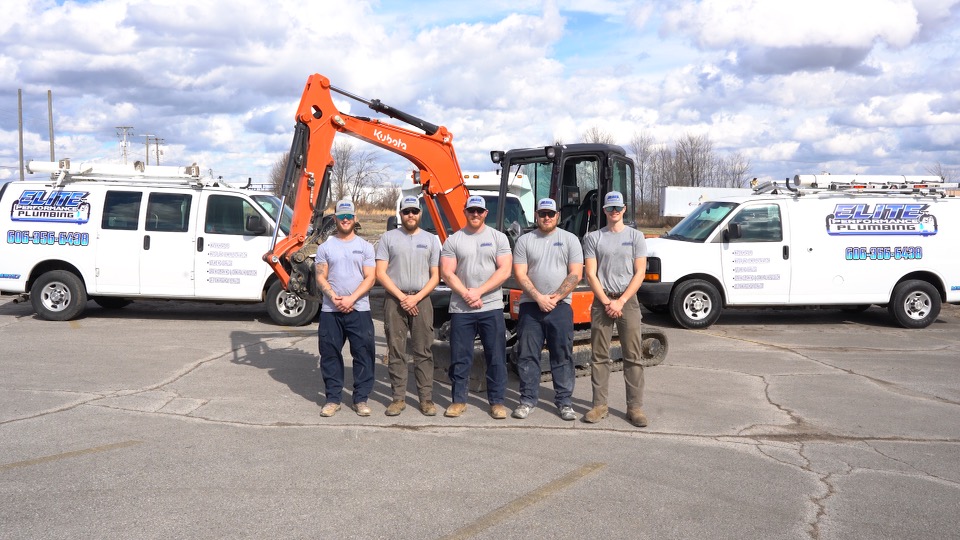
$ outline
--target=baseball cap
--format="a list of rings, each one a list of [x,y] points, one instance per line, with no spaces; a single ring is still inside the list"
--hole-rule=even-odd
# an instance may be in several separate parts
[[[400,207],[400,211],[408,208],[416,209],[420,209],[418,197],[408,196],[403,198]]]
[[[554,200],[547,198],[539,199],[536,210],[538,211],[542,210],[546,210],[557,211],[557,206]]]
[[[613,191],[606,194],[604,201],[603,208],[614,207],[625,207],[623,196],[619,191]]]
[[[339,215],[342,214],[355,214],[355,207],[352,201],[346,200],[337,201],[335,214]]]
[[[486,209],[485,199],[481,196],[474,195],[469,197],[466,204],[466,208],[477,208]]]

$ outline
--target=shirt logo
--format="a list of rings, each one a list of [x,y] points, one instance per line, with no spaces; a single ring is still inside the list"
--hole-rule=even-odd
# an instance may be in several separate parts
[[[563,247],[563,242],[558,242],[560,241],[556,242],[552,245],[559,247]]]
[[[622,243],[622,246],[632,246],[632,242],[627,241]]]
[[[417,244],[416,247],[418,249],[428,249],[429,247],[428,245],[424,244]]]
[[[484,242],[480,244],[480,247],[492,247],[494,243],[490,242]]]
[[[352,252],[353,254],[362,255],[363,253],[363,251],[361,250],[353,250]]]

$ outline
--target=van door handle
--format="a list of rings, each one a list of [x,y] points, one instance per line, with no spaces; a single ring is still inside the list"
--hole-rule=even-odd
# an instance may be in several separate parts
[[[785,245],[783,247],[783,258],[784,260],[788,260],[789,258],[789,246]]]
[[[198,237],[197,242],[197,251],[199,252],[203,252],[203,247],[204,243],[202,237]]]
[[[143,249],[145,250],[149,250],[150,248],[150,236],[145,234],[143,242]]]

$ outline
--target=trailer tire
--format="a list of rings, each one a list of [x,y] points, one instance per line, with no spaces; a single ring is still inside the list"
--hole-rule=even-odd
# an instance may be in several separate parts
[[[941,298],[936,288],[928,282],[920,280],[910,280],[899,283],[894,289],[888,308],[889,313],[902,327],[913,329],[925,328],[932,324],[938,317],[941,309]]]
[[[30,298],[35,311],[41,319],[52,321],[65,321],[74,319],[82,313],[85,308],[87,297],[82,281],[73,273],[65,270],[55,270],[44,273],[36,280],[31,288]]]
[[[320,308],[319,302],[302,298],[297,294],[286,291],[279,280],[275,280],[268,289],[265,301],[268,314],[275,323],[284,326],[303,326],[313,321]]]
[[[708,281],[697,279],[692,279],[681,283],[675,287],[670,297],[669,308],[670,314],[674,321],[682,327],[689,329],[699,329],[709,327],[719,318],[722,307],[721,297],[716,287]]]

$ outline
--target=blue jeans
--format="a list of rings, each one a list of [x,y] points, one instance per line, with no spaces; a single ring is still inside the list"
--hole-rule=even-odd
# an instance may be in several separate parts
[[[506,361],[506,331],[503,311],[498,310],[470,313],[450,313],[450,335],[451,359],[448,373],[452,387],[452,402],[457,403],[467,403],[469,379],[474,353],[474,339],[478,334],[483,347],[486,366],[487,397],[490,405],[503,403],[507,378]]]
[[[344,380],[344,363],[342,351],[345,341],[349,341],[354,382],[353,393],[353,403],[366,402],[373,388],[375,363],[374,356],[374,327],[371,311],[355,311],[347,313],[321,311],[319,321],[318,336],[321,373],[323,378],[327,403],[341,403]]]
[[[573,345],[574,329],[572,306],[564,302],[559,303],[552,311],[546,313],[540,310],[536,302],[523,302],[519,307],[517,367],[520,379],[520,404],[533,407],[537,405],[541,371],[541,352],[545,342],[547,347],[555,394],[554,402],[558,409],[564,406],[572,406],[571,396],[574,388],[575,370],[573,359]]]

